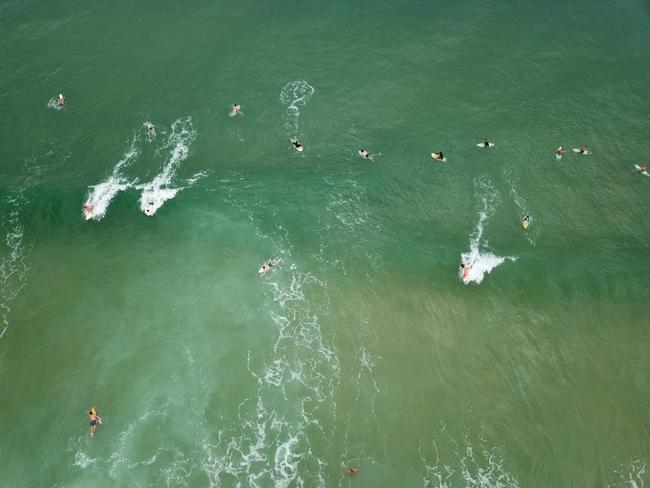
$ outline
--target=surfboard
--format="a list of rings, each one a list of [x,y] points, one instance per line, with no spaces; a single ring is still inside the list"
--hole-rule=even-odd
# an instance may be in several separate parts
[[[646,171],[642,171],[641,167],[639,165],[635,164],[634,165],[635,169],[640,173],[646,176],[648,176],[648,172]]]
[[[528,228],[529,222],[528,220],[522,220],[522,225],[525,230]]]
[[[489,142],[487,147],[483,144],[485,143],[478,143],[477,146],[481,148],[485,148],[485,149],[493,147],[496,144]]]
[[[582,153],[580,153],[580,149],[578,148],[573,148],[573,152],[578,154],[587,155],[591,154],[591,151],[588,150]]]
[[[444,157],[441,159],[440,159],[433,154],[435,153],[431,153],[431,156],[434,160],[442,162],[447,162],[447,158],[445,157]]]

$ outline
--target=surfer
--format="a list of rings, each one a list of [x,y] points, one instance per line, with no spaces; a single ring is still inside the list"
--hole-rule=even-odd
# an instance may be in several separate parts
[[[155,137],[156,135],[156,128],[154,124],[150,122],[145,122],[145,126],[148,132],[151,137]]]
[[[93,211],[93,206],[90,204],[84,204],[83,207],[84,212],[87,218],[88,218],[92,217]]]
[[[585,145],[581,145],[579,149],[579,154],[588,154],[591,152],[589,148]]]
[[[363,149],[361,150],[359,150],[358,153],[363,158],[372,160],[372,156],[367,150]]]
[[[487,149],[487,148],[491,147],[492,143],[486,138],[485,138],[482,144],[482,148],[483,147]]]
[[[64,106],[65,102],[65,97],[60,93],[57,97],[56,102],[57,106],[62,107]]]
[[[236,115],[238,114],[236,113],[240,113],[240,108],[241,108],[239,104],[233,104],[231,108],[230,116],[232,117]]]
[[[439,152],[433,152],[431,155],[433,159],[440,160],[440,161],[444,160],[444,155],[441,151]]]
[[[281,260],[281,259],[276,257],[276,258],[271,259],[264,262],[259,271],[260,274],[263,275],[267,273],[272,267],[278,264]]]
[[[556,160],[560,161],[565,153],[565,152],[564,148],[560,146],[561,147],[558,147],[555,153],[556,159]]]
[[[529,225],[530,219],[528,214],[527,214],[523,217],[522,222],[522,226],[523,224],[524,229],[527,229],[528,225]]]
[[[349,468],[343,463],[342,462],[341,466],[345,471],[347,475],[351,477],[352,476],[356,475],[358,473],[359,469],[358,467],[349,467]]]
[[[469,275],[471,271],[471,267],[470,266],[466,266],[465,264],[461,262],[460,266],[462,270],[462,279],[464,283],[467,283],[469,279]]]
[[[148,205],[148,207],[144,209],[144,213],[149,216],[152,216],[154,213],[154,208],[155,203],[153,198],[149,198],[147,203]]]
[[[294,137],[289,140],[290,142],[298,152],[302,152],[304,149],[303,145],[302,145],[296,137]]]
[[[91,437],[94,437],[98,427],[101,423],[101,418],[97,413],[94,407],[93,407],[88,412],[90,424],[90,433]]]
[[[642,174],[647,175],[648,165],[646,164],[642,164],[640,165],[635,165],[638,172]]]

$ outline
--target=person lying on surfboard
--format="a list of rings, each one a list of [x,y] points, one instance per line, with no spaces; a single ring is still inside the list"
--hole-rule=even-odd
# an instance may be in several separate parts
[[[489,148],[491,145],[490,141],[486,138],[485,138],[482,144],[483,147],[485,148]]]
[[[259,271],[260,275],[265,275],[272,267],[278,264],[281,260],[281,259],[276,257],[276,258],[271,259],[264,262]]]
[[[579,154],[584,154],[589,153],[591,152],[587,146],[585,145],[581,145],[579,149]]]
[[[372,155],[366,150],[364,149],[362,149],[358,151],[358,154],[362,157],[366,159],[372,159]]]
[[[94,437],[98,427],[101,423],[101,418],[97,413],[94,407],[89,410],[88,414],[90,423],[90,433],[91,437]]]
[[[290,142],[298,152],[302,152],[304,149],[304,148],[297,138],[294,137],[289,140]]]
[[[646,164],[641,164],[637,166],[637,170],[639,173],[646,174],[648,169],[648,165]]]
[[[530,221],[529,215],[526,214],[523,218],[522,220],[522,224],[525,230],[527,228]]]
[[[433,158],[441,161],[444,160],[444,155],[441,151],[439,152],[433,152],[431,155]]]
[[[466,266],[465,264],[461,262],[460,266],[462,270],[462,279],[465,284],[469,281],[469,275],[471,271],[471,267],[470,266]]]

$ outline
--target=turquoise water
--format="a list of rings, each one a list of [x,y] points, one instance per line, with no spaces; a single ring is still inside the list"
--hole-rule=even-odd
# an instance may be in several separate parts
[[[635,172],[633,165],[648,161],[650,10],[645,2],[431,2],[352,3],[64,2],[6,2],[0,4],[2,74],[0,81],[0,289],[0,478],[4,486],[260,486],[410,486],[451,487],[645,486],[650,455],[648,194],[650,179]],[[104,420],[95,438],[89,438],[86,411],[94,405]],[[457,273],[461,258],[472,265],[471,282],[464,286]],[[263,277],[256,272],[265,259],[276,256],[282,261]],[[61,111],[47,105],[61,91],[68,101]],[[298,135],[306,150],[298,155],[287,141]],[[592,156],[573,155],[571,147],[590,146]],[[433,162],[431,151],[444,150],[448,163]],[[497,145],[488,151],[475,147],[486,136]],[[228,116],[231,103],[241,103],[243,115]],[[93,204],[94,219],[84,220],[83,204]],[[375,155],[371,162],[356,155],[362,147]],[[554,150],[568,148],[562,162],[555,161]],[[340,465],[360,467],[350,479]],[[156,137],[147,135],[146,121],[156,124]],[[520,225],[525,213],[532,217],[527,232]]]

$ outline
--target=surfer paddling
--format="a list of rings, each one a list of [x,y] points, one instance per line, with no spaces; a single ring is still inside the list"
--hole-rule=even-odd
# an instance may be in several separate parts
[[[240,112],[241,106],[238,104],[233,104],[231,107],[230,117],[233,117],[239,113],[243,115],[244,114]]]
[[[639,165],[635,165],[636,171],[643,175],[648,176],[648,165],[646,164],[641,164]]]
[[[372,160],[372,156],[367,150],[363,149],[362,149],[358,151],[359,156],[360,156],[363,158],[370,160]]]
[[[471,271],[471,267],[466,265],[465,264],[461,262],[460,266],[462,271],[462,279],[465,284],[469,281],[469,276]]]
[[[578,153],[582,155],[586,155],[591,153],[590,149],[585,145],[581,145],[578,151]]]
[[[446,161],[446,159],[442,151],[438,151],[440,152],[435,152],[431,153],[431,157],[436,160],[441,161]]]
[[[150,122],[145,122],[145,127],[152,138],[156,136],[156,128],[154,124]]]
[[[486,137],[482,143],[480,143],[480,146],[486,149],[487,149],[493,146],[494,144],[490,142]]]
[[[281,259],[277,257],[272,259],[265,261],[262,265],[259,270],[259,274],[261,275],[265,275],[273,266],[275,266],[280,263]]]
[[[304,150],[304,147],[299,141],[296,137],[292,137],[294,138],[289,139],[289,141],[294,147],[296,151],[301,152]]]
[[[98,427],[101,423],[101,417],[97,414],[96,410],[93,406],[89,411],[88,413],[90,425],[90,433],[91,437],[94,437]]]

